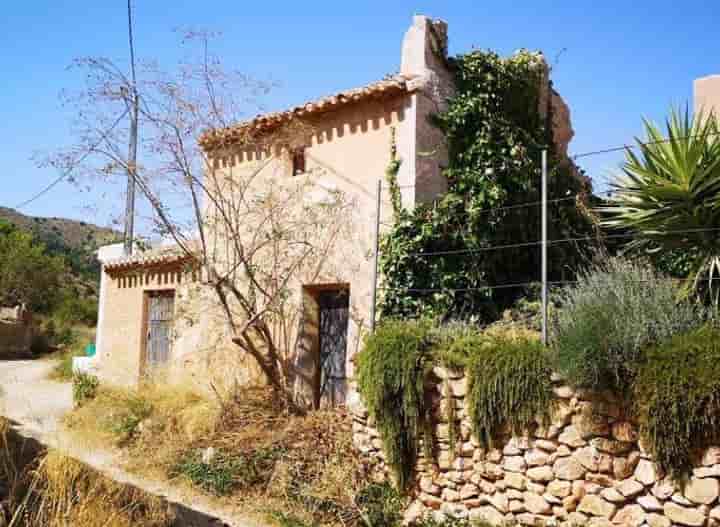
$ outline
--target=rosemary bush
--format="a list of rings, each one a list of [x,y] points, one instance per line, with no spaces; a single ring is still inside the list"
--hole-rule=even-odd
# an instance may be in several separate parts
[[[424,435],[426,448],[431,445],[429,410],[424,398],[424,384],[430,370],[431,324],[425,321],[403,321],[387,319],[365,341],[364,350],[358,355],[357,368],[358,387],[370,414],[374,419],[381,437],[388,465],[393,469],[399,489],[405,488],[410,481],[418,455],[419,436]]]
[[[491,447],[507,426],[514,433],[523,433],[532,428],[539,416],[548,419],[553,403],[551,372],[547,355],[541,343],[537,339],[519,338],[514,339],[486,336],[478,334],[463,337],[455,341],[446,352],[457,360],[465,356],[469,387],[467,398],[468,410],[473,423],[474,433],[484,447]]]
[[[649,266],[619,258],[611,258],[605,263],[595,265],[578,277],[579,283],[562,294],[561,307],[555,314],[552,332],[553,347],[558,370],[574,385],[599,391],[608,389],[627,397],[640,364],[644,347],[660,343],[679,333],[698,327],[705,318],[704,309],[686,302],[679,302],[679,287]]]
[[[710,445],[720,438],[720,329],[706,326],[682,335],[678,335],[667,342],[647,350],[645,362],[639,371],[635,392],[640,431],[658,465],[673,477],[682,480],[691,475],[694,452]]]

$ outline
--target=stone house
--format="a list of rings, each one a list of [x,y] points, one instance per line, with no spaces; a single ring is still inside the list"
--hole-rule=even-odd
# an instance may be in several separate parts
[[[14,307],[4,307],[0,306],[0,356],[4,360],[26,357],[30,357],[34,332],[33,327],[32,314],[26,309],[24,305],[18,305]]]
[[[377,186],[390,163],[393,148],[401,162],[397,176],[403,207],[434,200],[447,188],[441,170],[447,160],[442,133],[429,123],[429,116],[444,108],[455,87],[447,63],[447,24],[418,15],[404,36],[399,73],[360,88],[348,90],[281,112],[258,116],[250,121],[204,135],[199,141],[208,158],[207,176],[231,178],[264,162],[257,178],[261,183],[276,179],[308,178],[316,188],[342,192],[353,200],[353,227],[327,257],[327,267],[309,283],[301,281],[293,285],[306,316],[294,362],[306,386],[300,386],[314,402],[343,403],[347,394],[353,358],[370,323]],[[184,258],[169,250],[155,250],[125,258],[119,245],[102,248],[99,254],[103,264],[96,356],[89,365],[102,378],[114,383],[134,384],[156,364],[165,364],[172,377],[191,378],[200,385],[236,379],[249,383],[257,376],[251,360],[241,357],[216,313],[219,308],[213,299],[188,301],[199,278],[186,268]],[[573,136],[567,107],[543,74],[541,113],[553,106],[555,140],[562,153]],[[267,134],[300,120],[311,125],[311,131],[276,145],[259,148],[239,139],[246,136]],[[381,223],[392,222],[390,198],[385,191],[380,199]],[[186,312],[195,312],[201,320],[189,322]]]

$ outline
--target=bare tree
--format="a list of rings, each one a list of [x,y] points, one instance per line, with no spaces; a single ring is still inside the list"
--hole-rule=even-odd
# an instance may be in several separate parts
[[[166,72],[154,62],[142,63],[137,79],[127,78],[122,69],[109,59],[93,57],[78,59],[74,65],[86,72],[86,88],[66,99],[76,107],[76,145],[52,158],[54,164],[75,169],[79,176],[108,180],[132,175],[138,192],[150,205],[153,232],[174,240],[177,249],[189,257],[202,276],[202,285],[212,291],[238,350],[253,356],[270,385],[291,403],[292,359],[302,315],[299,284],[313,282],[327,270],[328,255],[350,226],[348,219],[353,205],[342,193],[317,187],[312,177],[283,178],[289,146],[312,133],[313,124],[296,120],[270,134],[255,134],[236,128],[231,145],[222,143],[201,148],[199,138],[217,135],[248,116],[241,110],[256,107],[256,97],[270,90],[269,84],[257,82],[238,72],[223,70],[219,60],[209,52],[209,33],[185,32],[182,43],[200,44],[199,61],[183,60],[174,72]],[[113,126],[139,100],[137,125],[142,129],[143,162],[135,165],[127,158],[128,132]],[[226,161],[237,148],[262,152],[254,162],[240,165]]]

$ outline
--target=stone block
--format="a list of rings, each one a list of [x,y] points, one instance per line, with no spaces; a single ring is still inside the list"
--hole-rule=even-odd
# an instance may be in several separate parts
[[[622,495],[628,498],[632,498],[643,493],[645,491],[644,486],[633,478],[629,478],[622,481],[616,488]]]
[[[645,511],[650,512],[657,512],[662,511],[662,505],[656,497],[652,495],[647,495],[639,497],[636,501]]]
[[[705,517],[701,512],[694,508],[683,507],[673,502],[667,502],[664,506],[664,514],[672,523],[692,527],[700,527],[704,525],[705,521]]]
[[[506,456],[503,461],[503,468],[508,471],[513,472],[522,472],[526,470],[527,466],[525,459],[521,456]]]
[[[626,527],[640,527],[645,522],[646,514],[642,507],[638,505],[627,505],[619,510],[613,518],[613,523]]]
[[[559,498],[563,498],[570,495],[571,491],[571,484],[567,481],[558,480],[554,480],[549,482],[546,489],[548,493]]]
[[[613,504],[605,500],[601,497],[597,495],[587,495],[582,498],[578,507],[578,511],[589,515],[603,517],[609,519],[615,514],[617,507]]]
[[[634,477],[641,483],[646,486],[651,485],[657,481],[658,475],[654,463],[648,460],[640,459],[634,473]]]
[[[528,478],[533,481],[548,482],[554,479],[555,475],[552,468],[548,466],[540,466],[531,468],[526,472]]]
[[[617,489],[611,488],[605,488],[600,494],[602,498],[612,503],[623,503],[628,499],[620,493]]]
[[[583,477],[586,471],[586,470],[582,465],[572,458],[560,458],[553,464],[553,472],[557,478],[570,481],[577,480]]]
[[[710,505],[716,501],[720,492],[720,485],[716,479],[708,478],[692,478],[685,487],[684,492],[684,496],[689,500],[695,504],[699,504]]]
[[[546,499],[540,495],[530,492],[526,492],[524,495],[524,500],[525,508],[530,512],[536,514],[547,514],[551,512],[551,506]]]
[[[570,425],[563,430],[558,437],[559,442],[573,448],[579,448],[587,445],[587,441],[583,439],[578,429],[574,426]]]

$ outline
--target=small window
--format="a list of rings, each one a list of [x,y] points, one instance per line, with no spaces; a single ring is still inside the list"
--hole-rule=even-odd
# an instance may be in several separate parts
[[[292,153],[292,174],[293,176],[305,173],[306,169],[306,163],[305,148],[297,148]]]

